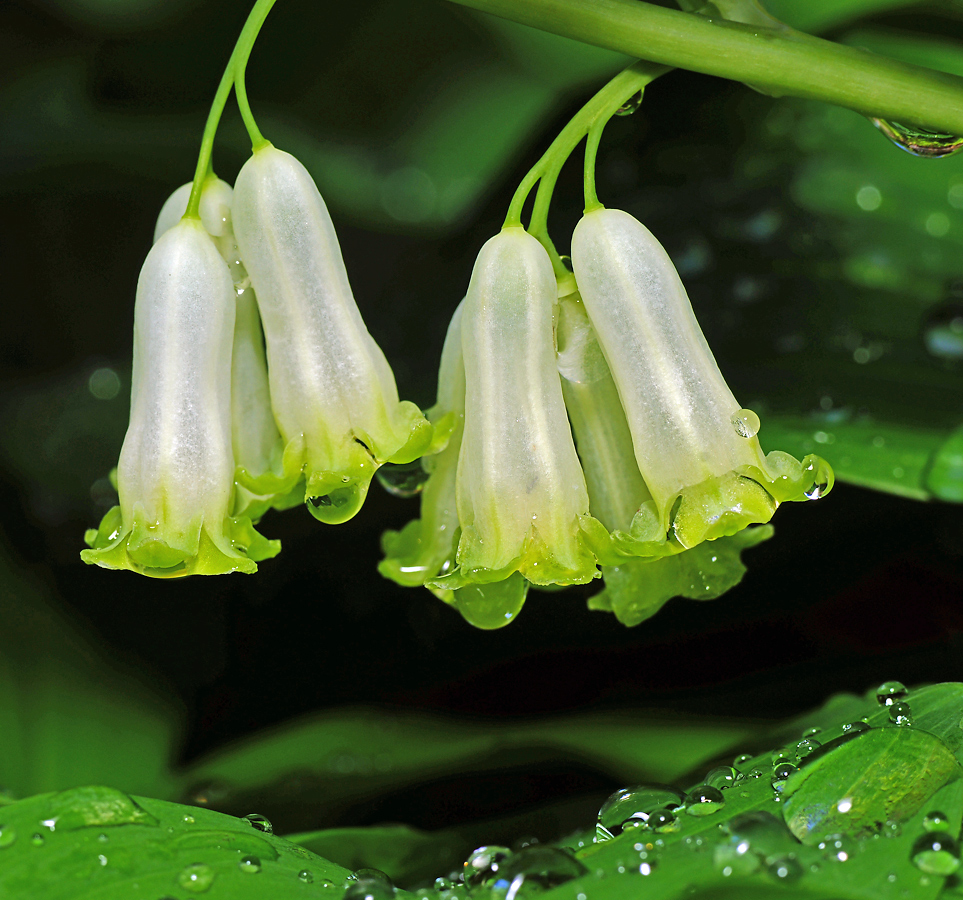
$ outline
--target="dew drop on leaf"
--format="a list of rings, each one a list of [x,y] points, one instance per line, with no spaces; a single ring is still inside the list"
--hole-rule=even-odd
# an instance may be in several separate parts
[[[395,893],[394,887],[383,879],[374,877],[359,877],[357,880],[348,884],[343,895],[343,900],[391,900]]]
[[[622,823],[631,818],[641,819],[644,823],[653,812],[669,807],[681,806],[685,795],[671,787],[663,785],[636,785],[618,790],[609,797],[599,810],[595,841],[600,842],[612,839],[622,832]]]
[[[822,746],[820,742],[812,738],[806,738],[795,744],[796,759],[803,759],[817,750]]]
[[[13,826],[0,825],[0,849],[1,849],[11,846],[16,841],[17,833]]]
[[[724,790],[732,786],[738,778],[738,771],[733,767],[724,765],[715,767],[706,774],[705,779],[706,784],[720,790]]]
[[[887,681],[880,685],[876,692],[876,699],[879,704],[887,707],[901,700],[907,696],[908,692],[907,688],[899,681]]]
[[[928,833],[921,836],[913,845],[911,857],[914,864],[923,872],[928,874],[945,875],[953,874],[960,866],[960,848],[958,842],[948,834],[934,833]]]
[[[238,865],[241,871],[250,874],[256,874],[260,872],[262,867],[261,861],[257,856],[243,856]]]
[[[948,817],[942,812],[933,810],[925,815],[922,823],[924,828],[928,832],[945,832],[950,830],[950,823]]]
[[[963,137],[945,133],[932,131],[916,126],[906,125],[880,118],[870,117],[872,124],[893,143],[901,149],[915,156],[930,158],[938,158],[956,153],[963,149]]]
[[[34,833],[31,838],[31,843],[35,846],[43,846],[45,842],[45,839],[43,835],[39,833]]]
[[[298,872],[298,878],[300,882],[307,883],[313,883],[314,879],[313,874],[309,869],[303,869]]]
[[[786,856],[777,858],[768,863],[766,868],[767,872],[772,878],[781,883],[793,883],[799,880],[803,874],[802,868],[798,861],[792,856]]]
[[[684,800],[684,806],[688,815],[699,817],[710,815],[723,808],[725,804],[725,799],[720,790],[707,785],[702,785],[696,787],[687,794]]]
[[[209,866],[202,863],[196,863],[187,866],[178,874],[177,881],[181,888],[193,893],[203,893],[209,890],[215,879],[217,873]]]
[[[772,787],[777,791],[781,791],[789,777],[797,771],[797,767],[787,761],[774,766],[771,778]]]
[[[403,498],[409,498],[420,494],[429,477],[429,473],[425,471],[420,459],[410,463],[402,464],[385,463],[377,470],[376,477],[383,488],[391,494]]]
[[[470,892],[480,889],[489,890],[500,878],[499,872],[504,862],[512,855],[512,851],[507,847],[495,845],[478,847],[469,855],[464,864],[464,882]]]
[[[255,829],[264,833],[273,834],[273,826],[270,820],[259,814],[254,813],[243,816],[251,825]]]
[[[817,848],[823,851],[826,855],[828,859],[838,862],[846,862],[850,860],[856,851],[857,845],[855,841],[843,834],[837,833],[826,837],[823,841],[819,842]]]
[[[888,706],[889,719],[894,724],[898,726],[905,727],[913,726],[913,716],[910,704],[904,701],[898,701]]]
[[[508,885],[506,897],[511,897],[515,900],[521,900],[538,894],[581,876],[588,871],[580,862],[567,852],[561,849],[551,847],[533,846],[518,852],[505,862],[500,871],[500,876]]]

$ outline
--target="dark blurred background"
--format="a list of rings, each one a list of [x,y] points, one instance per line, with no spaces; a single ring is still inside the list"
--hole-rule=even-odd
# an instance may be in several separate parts
[[[342,527],[324,527],[301,509],[266,515],[261,530],[284,548],[254,576],[159,582],[82,565],[82,536],[115,500],[105,476],[116,461],[126,422],[134,286],[163,199],[191,176],[207,107],[247,7],[227,0],[8,0],[0,6],[0,250],[4,304],[0,343],[0,539],[11,578],[25,578],[118,666],[141,673],[187,711],[178,761],[184,763],[233,739],[307,712],[358,703],[495,719],[591,710],[644,708],[679,715],[781,718],[814,707],[835,691],[861,691],[890,677],[913,683],[963,678],[963,525],[952,453],[963,411],[962,349],[926,340],[939,327],[952,338],[963,227],[963,170],[956,158],[922,161],[901,153],[856,114],[755,94],[745,86],[680,71],[653,83],[639,112],[609,124],[599,157],[599,197],[644,219],[675,258],[712,347],[739,400],[762,414],[764,446],[824,455],[850,483],[838,483],[829,499],[780,509],[774,539],[747,552],[745,581],[717,602],[675,601],[633,630],[584,605],[597,586],[531,595],[519,619],[499,632],[476,631],[426,591],[402,589],[378,576],[379,535],[417,515],[417,500],[398,500],[374,485],[362,513]],[[476,250],[498,229],[515,185],[585,98],[625,63],[618,56],[491,20],[437,0],[304,4],[284,0],[270,16],[247,71],[252,107],[266,136],[308,164],[331,208],[359,306],[396,372],[402,396],[430,406],[446,321],[466,288]],[[829,37],[890,40],[907,55],[963,38],[963,13],[958,5],[891,4],[814,23]],[[581,210],[580,158],[558,183],[551,222],[561,253]],[[215,149],[216,172],[231,181],[249,152],[232,100]],[[566,771],[527,783],[531,802],[598,783]],[[0,622],[0,654],[8,648],[24,597],[10,587]],[[408,817],[435,826],[454,815],[429,802]],[[46,640],[27,630],[41,655]]]

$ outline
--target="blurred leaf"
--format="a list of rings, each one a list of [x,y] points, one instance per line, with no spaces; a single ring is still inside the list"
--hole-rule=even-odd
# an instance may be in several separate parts
[[[30,897],[61,900],[156,900],[161,897],[194,896],[212,890],[212,896],[229,896],[234,900],[269,898],[341,897],[348,871],[284,839],[255,829],[249,821],[213,812],[140,797],[130,797],[111,788],[91,787],[34,797],[3,807],[3,864],[0,868],[0,895],[15,900]]]
[[[924,0],[808,0],[804,4],[794,0],[764,0],[763,5],[772,15],[799,30],[816,33],[865,17],[898,9],[909,9],[920,4]]]
[[[15,570],[4,556],[0,560],[0,783],[18,797],[93,781],[109,781],[123,789],[167,796],[173,793],[175,781],[170,770],[174,739],[180,727],[181,712],[172,700],[164,699],[91,642],[78,627],[46,601],[44,588]]]

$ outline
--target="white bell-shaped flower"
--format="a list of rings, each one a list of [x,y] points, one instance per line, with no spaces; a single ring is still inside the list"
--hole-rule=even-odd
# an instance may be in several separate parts
[[[636,539],[647,543],[668,534],[683,548],[737,532],[749,524],[767,522],[780,502],[821,496],[832,487],[832,471],[819,457],[807,457],[802,464],[779,450],[765,456],[756,437],[760,422],[753,412],[741,409],[728,387],[703,336],[680,279],[668,255],[649,230],[626,212],[601,208],[587,213],[576,227],[572,241],[572,259],[581,297],[615,384],[632,440],[635,461],[652,499],[643,502],[629,530]]]
[[[464,432],[457,470],[457,505],[461,534],[456,556],[457,570],[433,582],[437,587],[458,588],[470,583],[501,582],[517,570],[533,584],[585,583],[598,575],[583,526],[588,518],[588,495],[567,419],[555,357],[553,324],[556,284],[549,257],[540,243],[519,227],[508,227],[485,244],[476,260],[461,319],[466,388]]]
[[[109,568],[126,568],[155,577],[257,571],[255,561],[276,555],[280,545],[258,536],[247,517],[230,517],[234,486],[230,407],[231,361],[235,313],[235,291],[229,271],[212,238],[198,219],[184,219],[161,235],[147,256],[139,278],[136,298],[130,423],[120,455],[117,477],[120,505],[107,513],[98,531],[87,532],[89,549],[82,553],[83,560]]]
[[[266,341],[272,408],[284,442],[282,475],[246,476],[239,472],[239,481],[256,494],[277,494],[291,489],[303,476],[309,509],[320,520],[334,524],[349,519],[360,508],[375,470],[384,462],[409,462],[424,453],[431,441],[431,427],[414,404],[399,401],[393,374],[383,354],[365,327],[352,294],[334,228],[324,203],[309,173],[294,157],[267,144],[254,152],[237,177],[232,208],[234,229],[242,259],[257,295]]]

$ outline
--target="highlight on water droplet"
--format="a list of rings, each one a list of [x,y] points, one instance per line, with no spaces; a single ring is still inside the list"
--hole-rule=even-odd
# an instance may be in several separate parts
[[[834,484],[834,474],[832,469],[826,461],[818,456],[811,454],[803,459],[803,470],[812,480],[811,486],[803,492],[809,500],[819,499],[830,492]]]
[[[822,841],[818,843],[817,848],[823,851],[828,859],[838,862],[846,862],[850,860],[856,852],[857,844],[854,840],[840,833],[836,833],[828,836]]]
[[[940,833],[926,833],[916,840],[912,848],[911,857],[914,864],[924,873],[939,875],[950,875],[957,871],[960,865],[960,849],[959,844],[951,835]]]
[[[253,813],[242,817],[250,823],[253,828],[264,833],[273,834],[273,826],[270,820],[259,814]]]
[[[413,497],[420,494],[430,475],[422,465],[421,458],[405,464],[396,464],[386,463],[377,470],[376,477],[384,489],[394,496],[405,498]]]
[[[615,115],[624,116],[633,114],[641,105],[643,98],[643,92],[640,90],[635,93],[624,103],[616,110]]]
[[[177,881],[180,887],[192,893],[202,893],[208,891],[215,880],[216,874],[213,868],[203,863],[194,863],[181,870],[177,877]]]
[[[916,126],[910,126],[870,116],[870,120],[877,129],[897,146],[912,155],[929,158],[938,158],[956,153],[963,148],[963,137],[930,130]]]
[[[730,421],[734,429],[741,437],[749,439],[755,437],[759,432],[761,425],[760,420],[757,414],[751,410],[747,409],[741,409],[732,415]]]

